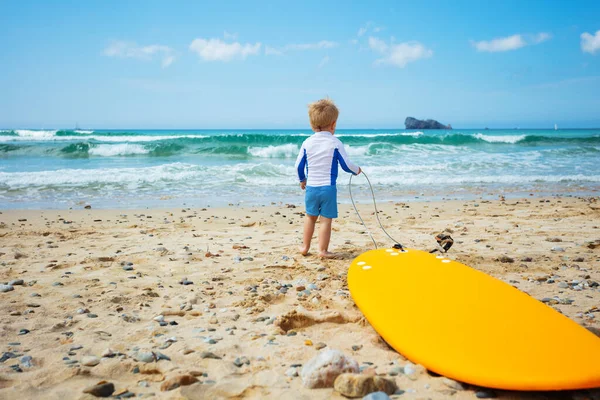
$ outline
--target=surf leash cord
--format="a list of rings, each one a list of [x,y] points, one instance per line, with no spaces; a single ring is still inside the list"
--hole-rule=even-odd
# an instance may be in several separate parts
[[[373,203],[377,220],[381,229],[387,236],[390,239],[395,243],[393,247],[403,251],[403,246],[399,242],[389,235],[383,226],[380,220],[379,216],[379,212],[377,208],[375,196],[373,188],[371,183],[367,175],[362,170],[362,173],[365,177],[369,186],[372,196]],[[360,215],[356,206],[352,193],[352,179],[353,175],[351,173],[349,180],[349,193],[352,204],[357,215],[374,244],[376,250],[378,247],[376,242],[361,216]]]

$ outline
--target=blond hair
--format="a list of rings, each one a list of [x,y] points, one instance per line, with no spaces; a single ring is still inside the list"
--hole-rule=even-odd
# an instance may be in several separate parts
[[[338,119],[339,111],[333,101],[328,98],[324,98],[308,105],[308,111],[311,127],[316,131],[320,131],[331,127]]]

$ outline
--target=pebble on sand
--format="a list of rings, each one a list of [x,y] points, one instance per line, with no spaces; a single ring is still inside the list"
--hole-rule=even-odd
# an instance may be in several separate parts
[[[27,368],[31,368],[33,366],[32,359],[33,361],[32,356],[23,356],[20,361],[21,365]]]
[[[362,397],[373,392],[383,392],[387,394],[393,394],[397,389],[396,383],[392,380],[377,376],[349,373],[345,373],[338,376],[335,380],[334,385],[334,389],[346,397]]]
[[[93,396],[100,397],[110,397],[115,390],[114,384],[109,382],[104,381],[100,381],[100,382],[93,386],[87,388],[82,391],[85,393],[92,394]]]
[[[11,285],[8,285],[0,284],[0,293],[3,292],[13,291],[14,289],[15,288]]]
[[[191,375],[181,375],[169,379],[163,382],[160,388],[161,391],[169,391],[177,388],[181,386],[186,386],[198,382],[197,378]]]
[[[157,360],[155,353],[154,353],[150,351],[137,351],[133,356],[133,357],[136,361],[148,363],[152,362]]]
[[[498,260],[502,263],[514,263],[514,259],[505,255],[503,255],[498,258]]]
[[[490,398],[497,398],[496,393],[490,390],[480,390],[475,393],[476,397],[479,398],[485,399]]]
[[[101,355],[103,357],[111,358],[115,356],[116,355],[113,351],[112,349],[108,348],[104,350]]]
[[[449,388],[461,391],[467,389],[467,385],[461,382],[448,378],[444,377],[442,380],[442,383]]]
[[[250,363],[249,359],[247,357],[243,356],[243,357],[239,358],[241,357],[236,358],[233,363],[237,368],[242,367],[245,363],[245,365],[249,365]]]
[[[384,392],[373,392],[363,397],[362,400],[390,400],[390,397]]]
[[[404,374],[411,380],[415,380],[426,371],[425,367],[419,364],[413,364],[409,362],[404,367]]]
[[[301,372],[302,381],[305,387],[310,388],[323,388],[332,387],[336,378],[343,373],[359,373],[359,368],[358,363],[338,350],[330,349],[321,352],[307,363],[303,368]]]
[[[201,358],[204,359],[220,359],[223,358],[211,352],[205,351],[203,351],[200,355]]]
[[[85,356],[87,357],[83,357],[81,363],[82,365],[92,367],[97,365],[100,363],[100,359],[98,357],[94,356]]]

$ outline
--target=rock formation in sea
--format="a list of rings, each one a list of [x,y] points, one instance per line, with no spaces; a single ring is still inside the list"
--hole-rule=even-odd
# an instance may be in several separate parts
[[[405,121],[405,129],[452,129],[452,125],[444,125],[439,122],[435,120],[430,119],[424,120],[419,120],[412,117],[407,117]]]

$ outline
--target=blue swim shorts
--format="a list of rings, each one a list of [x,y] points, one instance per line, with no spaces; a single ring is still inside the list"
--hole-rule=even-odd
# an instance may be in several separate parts
[[[313,216],[318,216],[320,215],[327,218],[338,218],[337,201],[337,190],[335,185],[329,186],[321,186],[317,187],[307,186],[306,189],[305,198],[306,214]]]

